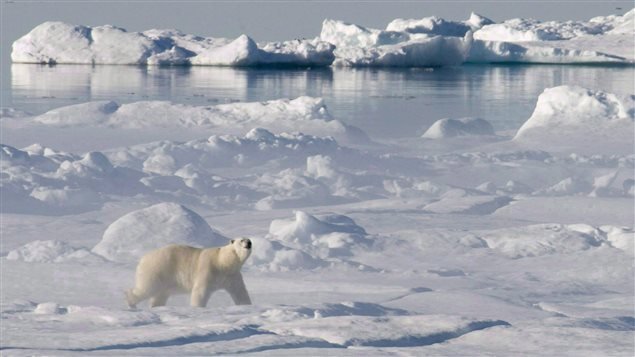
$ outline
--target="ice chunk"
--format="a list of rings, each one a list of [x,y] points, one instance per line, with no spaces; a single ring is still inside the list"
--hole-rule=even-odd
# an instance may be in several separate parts
[[[407,32],[371,29],[356,25],[334,20],[324,20],[320,38],[337,46],[335,51],[336,59],[334,64],[346,66],[386,66],[407,67],[457,65],[461,64],[467,57],[472,40],[471,31],[467,32],[464,37],[439,36],[430,36],[426,34],[411,33]]]
[[[479,40],[498,41],[516,42],[533,41],[545,41],[564,40],[582,36],[593,35],[599,35],[607,33],[633,33],[635,29],[633,26],[633,19],[635,16],[635,9],[621,16],[616,15],[594,18],[588,21],[568,21],[564,22],[552,21],[544,22],[532,19],[523,19],[517,18],[508,20],[502,23],[496,24],[489,24],[474,33],[474,38]]]
[[[413,33],[420,33],[432,35],[452,36],[463,37],[469,31],[474,31],[479,29],[486,25],[493,24],[492,20],[472,12],[469,19],[463,22],[452,21],[434,16],[420,19],[395,19],[387,25],[386,30],[389,31]]]

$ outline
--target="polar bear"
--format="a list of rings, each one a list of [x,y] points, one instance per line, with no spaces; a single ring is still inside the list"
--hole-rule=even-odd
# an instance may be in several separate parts
[[[136,276],[135,287],[126,292],[127,303],[133,309],[137,303],[150,298],[150,307],[161,306],[165,305],[170,295],[180,293],[191,293],[190,303],[194,307],[205,307],[211,294],[217,290],[224,289],[229,292],[235,304],[240,305],[252,304],[244,282],[240,269],[251,253],[252,243],[247,237],[233,240],[225,246],[209,248],[198,248],[182,245],[172,245],[161,248],[148,253],[141,258],[136,270]]]

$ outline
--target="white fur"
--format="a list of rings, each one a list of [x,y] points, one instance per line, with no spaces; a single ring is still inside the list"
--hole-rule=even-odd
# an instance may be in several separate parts
[[[251,253],[251,240],[244,238],[233,240],[225,246],[204,249],[181,245],[171,245],[148,253],[142,257],[137,267],[135,287],[125,292],[129,307],[135,307],[137,303],[150,298],[150,307],[165,305],[170,295],[180,293],[191,293],[191,306],[205,307],[209,298],[214,291],[224,289],[229,292],[236,305],[252,304],[244,283],[240,269]]]

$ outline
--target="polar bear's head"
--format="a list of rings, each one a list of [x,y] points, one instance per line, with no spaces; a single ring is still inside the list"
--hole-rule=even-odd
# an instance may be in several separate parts
[[[241,263],[244,263],[250,255],[252,250],[252,243],[250,239],[246,238],[239,238],[231,240],[230,244],[234,249],[235,252],[239,258]]]

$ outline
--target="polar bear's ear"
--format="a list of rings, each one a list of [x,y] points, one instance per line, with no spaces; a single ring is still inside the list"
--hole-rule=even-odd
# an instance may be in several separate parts
[[[233,238],[230,242],[232,245],[234,242]]]

